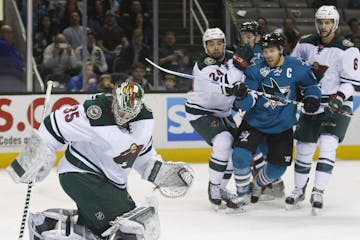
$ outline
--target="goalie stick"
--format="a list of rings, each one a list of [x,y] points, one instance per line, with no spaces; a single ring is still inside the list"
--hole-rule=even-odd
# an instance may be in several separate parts
[[[160,66],[153,62],[149,59],[145,58],[146,61],[153,66],[166,73],[185,78],[193,80],[207,81],[213,84],[218,85],[229,88],[233,88],[233,85],[220,82],[217,82],[209,79],[203,78],[199,78],[192,75],[178,72],[167,69]],[[298,101],[285,98],[262,92],[254,90],[248,89],[248,92],[253,93],[259,96],[262,96],[271,100],[272,100],[284,103],[288,103],[296,105],[299,107],[303,108],[304,104],[303,103]],[[354,116],[352,115],[354,114],[343,111],[337,111],[336,113],[349,117],[350,117]],[[324,104],[323,104],[319,106],[326,109],[328,106]]]
[[[33,181],[32,181],[28,183],[28,184],[25,202],[23,212],[22,219],[20,227],[19,237],[18,238],[19,240],[23,239],[24,231],[29,207],[32,190],[34,183]],[[46,95],[45,93],[44,107],[42,113],[42,120],[45,118],[47,109],[49,102],[52,88],[53,84],[53,81],[48,81],[47,84]]]

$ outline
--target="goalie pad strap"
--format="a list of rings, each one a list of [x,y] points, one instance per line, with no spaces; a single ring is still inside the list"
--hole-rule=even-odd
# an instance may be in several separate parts
[[[157,160],[154,164],[154,165],[148,178],[148,181],[153,182],[155,181],[156,177],[158,174],[162,165],[162,162],[158,161]]]

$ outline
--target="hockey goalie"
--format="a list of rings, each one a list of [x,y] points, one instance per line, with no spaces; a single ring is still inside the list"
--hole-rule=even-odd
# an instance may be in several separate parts
[[[189,165],[181,162],[166,162],[156,152],[152,144],[152,136],[154,120],[151,110],[144,105],[144,92],[140,85],[131,81],[116,85],[111,94],[100,94],[82,104],[56,110],[44,118],[39,129],[33,131],[31,139],[25,148],[7,169],[14,181],[25,183],[42,181],[49,173],[55,161],[54,151],[68,143],[64,156],[61,160],[57,169],[61,186],[66,193],[77,205],[77,210],[61,209],[51,209],[38,213],[30,213],[28,219],[30,234],[30,239],[59,240],[67,239],[76,240],[109,239],[154,240],[159,238],[160,228],[156,201],[152,198],[147,199],[144,203],[137,206],[127,191],[127,181],[130,170],[135,169],[146,180],[152,182],[159,191],[166,197],[180,197],[186,194],[193,181],[193,171]]]

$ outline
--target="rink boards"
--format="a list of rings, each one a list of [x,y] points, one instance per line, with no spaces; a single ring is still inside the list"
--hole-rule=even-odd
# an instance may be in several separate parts
[[[154,145],[160,154],[162,154],[164,159],[197,163],[200,162],[207,162],[211,151],[209,147],[194,130],[185,118],[184,98],[185,94],[145,94],[145,103],[152,109],[155,120],[155,125],[153,135]],[[0,100],[0,167],[5,167],[15,158],[26,142],[33,126],[37,128],[41,119],[41,115],[44,100],[43,95],[1,95]],[[354,96],[354,106],[355,112],[349,127],[346,137],[337,150],[337,158],[342,159],[360,159],[360,114],[358,109],[360,104],[360,96]],[[53,111],[60,108],[81,103],[85,100],[91,98],[91,94],[52,94],[48,111]],[[63,156],[63,151],[58,151],[58,157]],[[237,113],[234,112],[234,118],[238,121]]]

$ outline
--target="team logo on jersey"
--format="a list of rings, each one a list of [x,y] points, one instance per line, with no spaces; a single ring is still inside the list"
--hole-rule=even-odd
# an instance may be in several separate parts
[[[273,70],[274,72],[274,76],[280,76],[282,72],[282,69],[278,67],[279,68],[277,68]]]
[[[262,86],[264,92],[271,95],[282,98],[289,98],[290,94],[290,86],[279,87],[279,86],[275,80],[276,79],[274,79],[270,77],[270,80],[271,84],[269,85],[263,83]],[[274,109],[277,106],[283,106],[288,104],[286,102],[282,102],[278,100],[270,98],[268,98],[264,97],[268,100],[264,105],[266,108],[270,106]]]
[[[96,219],[100,220],[100,221],[104,219],[105,217],[104,213],[101,211],[99,211],[95,213],[95,215]]]
[[[216,128],[214,127],[219,127],[220,123],[218,119],[214,119],[210,124],[211,127]]]
[[[213,65],[216,61],[216,60],[210,57],[206,57],[208,58],[205,58],[204,63],[207,65]]]
[[[353,47],[354,45],[352,42],[346,39],[345,38],[342,42],[343,45],[347,47]]]
[[[100,107],[96,105],[91,105],[87,110],[86,114],[87,114],[88,117],[94,120],[95,120],[99,119],[102,115],[102,111]]]
[[[270,67],[264,67],[260,69],[260,74],[264,77],[266,77],[270,72]]]
[[[318,62],[314,62],[312,66],[312,70],[315,75],[317,80],[320,81],[323,77],[325,73],[329,67],[325,65],[322,65]]]
[[[243,142],[248,142],[248,138],[250,135],[251,134],[247,131],[242,131],[239,137],[240,141]]]
[[[128,149],[120,153],[120,155],[112,159],[123,168],[128,168],[132,167],[132,166],[140,151],[142,150],[143,146],[144,145],[137,145],[136,143],[132,143]]]

